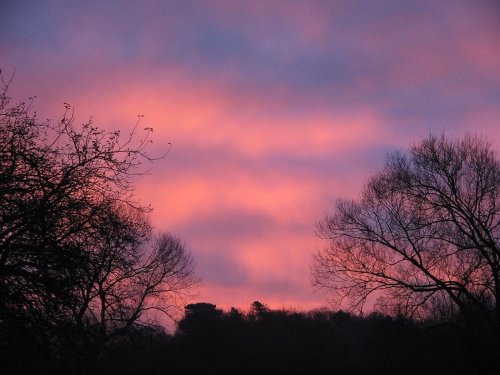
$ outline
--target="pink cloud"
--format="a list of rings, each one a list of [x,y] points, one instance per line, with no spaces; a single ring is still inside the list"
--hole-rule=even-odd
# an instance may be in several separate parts
[[[166,158],[152,165],[152,174],[137,179],[137,197],[155,207],[152,217],[154,226],[181,236],[198,261],[198,270],[205,279],[198,298],[225,307],[248,307],[256,298],[274,307],[318,307],[327,302],[324,294],[313,294],[309,286],[309,265],[312,252],[322,244],[314,235],[314,225],[331,207],[331,200],[341,196],[355,197],[372,170],[382,165],[385,151],[406,147],[412,141],[433,131],[459,136],[468,131],[483,133],[498,145],[500,113],[497,108],[500,59],[498,16],[487,6],[463,2],[454,7],[417,4],[414,8],[374,2],[368,11],[352,2],[293,4],[265,0],[248,2],[218,1],[204,7],[185,5],[166,10],[159,5],[135,6],[131,12],[107,8],[86,24],[76,12],[56,24],[62,31],[55,40],[48,38],[40,49],[36,43],[1,43],[8,63],[19,67],[13,87],[15,96],[38,95],[35,105],[41,117],[59,118],[65,101],[73,105],[79,123],[93,116],[96,124],[125,133],[132,128],[141,113],[141,127],[154,127],[152,153],[157,156],[170,149]],[[63,28],[75,21],[80,27]],[[94,14],[92,9],[86,9],[84,15]]]

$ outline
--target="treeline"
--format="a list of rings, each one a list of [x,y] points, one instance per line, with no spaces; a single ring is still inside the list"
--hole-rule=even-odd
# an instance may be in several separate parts
[[[254,302],[247,314],[235,309],[225,312],[210,304],[203,303],[188,305],[184,319],[179,322],[178,329],[169,346],[170,360],[166,368],[173,374],[193,373],[200,374],[348,374],[465,374],[484,373],[488,371],[488,360],[480,357],[473,351],[478,348],[458,325],[439,325],[435,322],[419,322],[401,317],[395,318],[376,313],[364,317],[341,311],[319,310],[304,313],[284,310],[271,310],[259,302]]]
[[[458,325],[419,322],[401,317],[392,317],[377,313],[361,316],[342,311],[319,310],[304,312],[270,309],[260,302],[254,302],[248,312],[233,309],[224,311],[209,303],[198,303],[185,306],[185,315],[178,323],[176,333],[171,336],[160,327],[132,327],[128,333],[108,347],[94,363],[73,363],[75,356],[62,356],[48,369],[42,348],[38,348],[25,337],[19,336],[13,341],[17,344],[1,350],[6,373],[58,373],[133,374],[466,374],[484,374],[491,373],[493,358],[488,358]]]

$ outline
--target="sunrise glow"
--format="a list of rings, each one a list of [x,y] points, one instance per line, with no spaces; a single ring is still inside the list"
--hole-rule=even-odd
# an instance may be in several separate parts
[[[41,119],[61,117],[64,102],[71,103],[78,121],[83,122],[92,116],[94,123],[111,130],[130,131],[141,114],[140,126],[154,128],[151,155],[168,154],[151,165],[149,175],[137,179],[136,198],[155,207],[151,217],[154,228],[177,235],[194,257],[197,275],[203,280],[193,300],[210,302],[226,309],[234,306],[246,309],[256,299],[274,308],[312,309],[327,305],[327,296],[311,287],[310,265],[313,252],[324,244],[315,234],[315,227],[339,197],[356,197],[370,173],[381,166],[388,152],[404,148],[431,132],[455,137],[470,133],[486,137],[497,149],[500,145],[500,8],[495,1],[384,2],[328,1],[297,2],[277,1],[166,1],[124,2],[7,1],[0,4],[0,67],[6,77],[14,75],[9,94],[18,99],[37,96],[33,106]]]

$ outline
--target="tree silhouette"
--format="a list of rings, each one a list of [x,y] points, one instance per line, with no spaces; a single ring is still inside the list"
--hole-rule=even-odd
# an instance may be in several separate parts
[[[443,320],[461,319],[474,328],[484,325],[496,337],[491,344],[498,350],[500,341],[500,312],[497,307],[500,296],[500,200],[500,166],[498,158],[490,144],[480,138],[469,136],[457,141],[451,141],[441,137],[430,136],[413,146],[409,154],[395,153],[388,157],[385,167],[369,180],[359,200],[351,201],[339,200],[333,213],[318,225],[319,235],[329,241],[328,246],[317,253],[314,259],[313,273],[315,285],[329,289],[338,302],[347,298],[353,308],[362,308],[368,296],[374,293],[385,298],[385,306],[394,313],[422,317],[439,314]]]
[[[151,209],[134,200],[133,177],[147,172],[142,163],[154,160],[146,151],[152,129],[146,128],[142,137],[138,139],[138,124],[124,140],[119,131],[108,132],[93,125],[91,121],[79,126],[75,124],[72,110],[68,104],[61,120],[56,123],[39,121],[31,111],[31,101],[14,104],[7,94],[8,84],[0,75],[2,86],[0,90],[0,333],[7,337],[12,331],[29,336],[43,348],[56,348],[63,350],[58,356],[65,356],[64,348],[73,345],[86,347],[97,355],[109,340],[124,333],[135,324],[146,323],[151,316],[145,313],[153,308],[169,314],[177,298],[195,283],[190,256],[178,240],[166,233],[155,237],[146,216]]]
[[[255,301],[251,304],[250,308],[251,314],[254,318],[262,318],[265,314],[269,312],[269,308],[264,304],[259,301]]]

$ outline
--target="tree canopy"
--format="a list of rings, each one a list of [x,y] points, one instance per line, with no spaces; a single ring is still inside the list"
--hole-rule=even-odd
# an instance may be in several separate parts
[[[358,200],[338,200],[333,214],[327,216],[318,226],[318,234],[328,241],[328,245],[315,254],[313,270],[314,284],[329,289],[337,302],[349,301],[351,307],[360,309],[371,294],[379,298],[379,303],[392,313],[427,318],[432,316],[446,322],[461,320],[476,327],[485,325],[484,332],[494,332],[497,349],[500,341],[500,312],[497,308],[500,296],[500,164],[496,152],[486,140],[473,136],[450,140],[443,137],[429,136],[413,146],[409,153],[396,152],[388,156],[385,166],[371,177]]]
[[[39,121],[31,109],[31,101],[16,103],[7,95],[8,83],[2,79],[0,90],[0,335],[3,342],[8,337],[27,335],[51,356],[63,357],[70,346],[79,347],[71,353],[83,353],[82,347],[96,356],[109,341],[124,334],[138,324],[148,324],[153,315],[147,313],[154,309],[171,315],[178,298],[195,283],[191,257],[179,240],[170,234],[153,235],[153,229],[147,217],[151,207],[139,203],[134,197],[134,176],[148,173],[143,164],[154,160],[147,152],[152,129],[146,128],[140,133],[138,122],[132,132],[124,137],[118,131],[110,132],[96,126],[90,121],[77,126],[69,104],[59,122]]]

